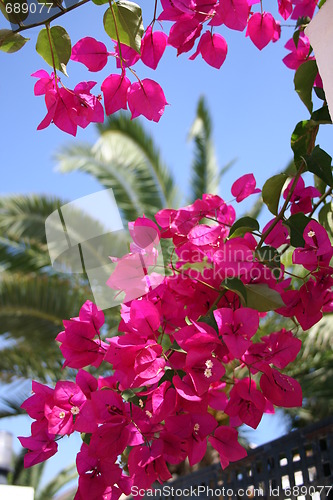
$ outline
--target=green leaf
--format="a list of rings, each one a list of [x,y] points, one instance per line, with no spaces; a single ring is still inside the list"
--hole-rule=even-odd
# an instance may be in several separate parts
[[[119,37],[120,43],[130,47],[140,54],[141,45],[141,41],[144,30],[142,19],[142,12],[140,6],[132,2],[120,0],[117,2],[113,3],[111,7],[105,12],[103,20],[105,31],[112,39],[117,41]]]
[[[308,170],[313,173],[325,182],[328,186],[333,187],[332,166],[331,168],[332,157],[317,145],[313,150],[311,154],[306,156],[305,158],[307,169]]]
[[[304,156],[308,153],[309,147],[313,138],[313,134],[318,127],[316,123],[311,120],[305,120],[298,123],[295,128],[291,137],[291,147],[294,153],[294,158],[295,164],[298,169],[302,163]]]
[[[323,88],[319,87],[315,86],[317,87],[314,87],[314,90],[317,97],[321,100],[326,101],[326,98],[325,93]]]
[[[306,216],[302,213],[297,213],[293,215],[288,219],[282,223],[289,228],[290,238],[290,242],[292,246],[297,247],[305,247],[305,242],[303,237],[303,233],[306,226],[312,219]]]
[[[88,445],[90,444],[90,442],[92,434],[90,433],[81,433],[81,438],[84,443]]]
[[[309,60],[301,64],[295,73],[294,79],[294,83],[295,89],[303,103],[304,103],[311,114],[313,107],[312,98],[312,90],[315,79],[318,73],[317,65],[315,60]]]
[[[22,48],[29,39],[22,36],[18,33],[14,33],[8,29],[0,29],[0,50],[7,53],[12,53],[16,52]]]
[[[327,105],[323,105],[322,107],[312,113],[311,118],[312,121],[316,122],[316,124],[332,124],[332,122],[330,114]]]
[[[318,219],[320,224],[329,232],[332,237],[333,235],[333,220],[332,203],[326,203],[321,209],[318,215]]]
[[[247,292],[245,286],[241,280],[237,278],[228,278],[225,280],[221,282],[220,288],[224,288],[235,293],[239,296],[241,300],[244,304],[247,303]]]
[[[265,284],[248,284],[244,285],[247,293],[247,307],[254,309],[260,312],[266,312],[274,310],[285,305],[279,293],[271,288]]]
[[[65,29],[59,26],[56,26],[49,29],[49,34],[46,28],[42,29],[39,33],[36,46],[36,50],[51,67],[53,67],[53,62],[56,69],[62,71],[67,77],[66,67],[71,55],[71,40]]]
[[[279,202],[280,197],[282,189],[288,177],[286,174],[278,174],[268,179],[265,183],[262,190],[262,197],[264,202],[272,214],[277,215]]]
[[[110,0],[92,0],[94,4],[98,5],[102,5],[110,2],[108,1]]]
[[[280,259],[280,255],[277,249],[273,247],[269,246],[264,246],[256,250],[256,256],[258,261],[266,265],[272,269],[273,274],[277,279],[280,278],[280,274],[281,274],[280,270],[281,266]]]
[[[258,231],[259,229],[259,224],[257,220],[251,217],[247,216],[245,216],[236,221],[230,229],[229,236],[229,237],[233,237],[242,236],[246,233],[249,232]]]

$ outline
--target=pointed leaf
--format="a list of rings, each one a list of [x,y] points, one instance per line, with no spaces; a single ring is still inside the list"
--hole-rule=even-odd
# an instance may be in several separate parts
[[[317,65],[315,60],[308,60],[299,66],[295,74],[294,79],[294,83],[295,89],[303,103],[304,103],[311,114],[313,107],[312,98],[312,90],[315,79],[318,73]]]
[[[135,3],[123,0],[121,0],[112,4],[112,11],[111,7],[105,12],[103,20],[105,30],[108,35],[114,40],[130,47],[140,54],[141,40],[144,30],[142,19],[142,12],[140,6]]]
[[[247,295],[247,307],[254,309],[260,312],[266,312],[271,311],[284,306],[284,303],[279,293],[265,284],[246,284],[245,287]]]
[[[306,216],[301,212],[293,215],[287,220],[282,223],[289,228],[290,236],[290,242],[292,246],[297,247],[305,247],[305,242],[303,236],[304,229],[311,220],[311,218]]]
[[[278,174],[268,179],[265,183],[262,190],[262,197],[264,202],[272,214],[277,215],[279,202],[280,197],[282,189],[288,177],[286,174]]]
[[[247,292],[245,286],[241,280],[237,278],[229,278],[221,282],[220,288],[224,288],[228,290],[232,291],[238,295],[243,303],[247,303]]]
[[[22,36],[18,33],[14,33],[8,29],[0,29],[0,50],[7,53],[12,53],[16,52],[22,48],[29,39]]]
[[[331,168],[332,157],[317,145],[313,150],[311,154],[305,157],[307,169],[325,182],[328,186],[333,187],[332,166]]]
[[[257,220],[251,217],[246,216],[241,218],[235,222],[231,228],[230,227],[229,237],[233,237],[242,236],[246,233],[249,232],[258,231],[259,229],[259,224]]]
[[[56,69],[61,71],[66,75],[66,67],[71,55],[71,40],[65,29],[59,26],[50,27],[49,34],[46,28],[42,29],[39,33],[36,46],[36,50],[51,67],[53,67],[53,60]]]

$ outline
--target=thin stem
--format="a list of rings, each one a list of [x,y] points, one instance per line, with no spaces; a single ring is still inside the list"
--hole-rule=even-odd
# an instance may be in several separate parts
[[[52,41],[51,37],[50,26],[48,22],[46,25],[45,25],[48,37],[50,48],[51,55],[52,59],[52,64],[54,72],[54,75],[55,85],[58,89],[57,79],[57,75],[56,71],[54,55],[53,50]]]
[[[115,27],[116,35],[117,39],[119,56],[121,65],[121,69],[123,73],[123,59],[121,49],[120,37],[119,35],[118,28],[112,2],[113,1],[109,0],[110,9],[111,11]]]
[[[13,33],[17,33],[30,29],[41,26],[47,24],[45,23],[49,24],[54,20],[71,11],[89,2],[91,0],[82,0],[80,3],[76,4],[64,9],[46,20],[37,22],[29,25],[23,25],[18,28],[19,29],[13,30]]]
[[[312,210],[309,216],[309,217],[313,217],[312,216],[318,207],[326,198],[328,196],[333,193],[333,187],[330,187],[320,198],[316,204],[314,205]]]
[[[288,194],[281,210],[271,225],[262,235],[257,247],[257,249],[261,248],[262,245],[267,237],[278,223],[279,221],[283,219],[284,214],[295,189],[298,181],[305,167],[305,164],[303,163],[297,172],[296,176],[294,178],[292,185]]]

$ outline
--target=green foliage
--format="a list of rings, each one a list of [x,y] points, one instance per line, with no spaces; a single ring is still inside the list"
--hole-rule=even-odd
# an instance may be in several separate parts
[[[305,241],[303,237],[304,230],[307,225],[311,220],[311,218],[306,216],[301,212],[290,216],[288,220],[287,220],[282,223],[289,228],[290,238],[290,242],[292,246],[297,247],[305,247]]]
[[[55,26],[51,28],[47,26],[46,28],[42,29],[39,33],[36,45],[36,50],[41,56],[51,67],[61,71],[67,76],[66,67],[71,55],[71,41],[69,36],[65,29],[60,26]]]
[[[305,156],[305,161],[307,170],[313,173],[325,182],[325,184],[332,187],[333,185],[332,168],[331,163],[333,158],[329,155],[317,145],[313,150],[311,154]]]
[[[220,288],[232,291],[238,295],[244,305],[247,304],[247,290],[245,286],[241,280],[237,278],[228,278],[220,283]]]
[[[191,168],[190,189],[190,202],[202,197],[203,193],[217,194],[222,170],[220,173],[218,165],[212,138],[212,127],[210,115],[207,106],[203,97],[201,97],[198,103],[197,108],[196,117],[190,130],[188,138],[194,141],[194,157]]]
[[[142,12],[140,6],[135,3],[124,0],[120,0],[116,2],[112,2],[110,8],[108,8],[104,15],[103,20],[105,31],[112,39],[120,42],[120,43],[130,47],[140,54],[141,41],[144,31],[142,20]]]
[[[18,33],[14,33],[8,29],[0,29],[0,50],[7,53],[13,53],[19,51],[25,44],[29,39],[24,37]]]
[[[259,224],[257,220],[248,216],[246,216],[239,219],[234,223],[230,229],[229,236],[230,237],[235,237],[242,236],[246,233],[248,232],[259,231]]]
[[[281,194],[282,189],[284,185],[288,178],[287,174],[277,174],[267,180],[264,185],[262,191],[262,197],[264,202],[267,206],[270,212],[275,215],[278,213],[279,201]]]
[[[294,83],[295,89],[303,103],[304,103],[311,114],[313,109],[312,96],[312,91],[314,82],[318,72],[317,64],[315,60],[308,60],[299,66],[295,73],[294,79]]]
[[[311,145],[316,134],[318,130],[318,126],[315,121],[309,120],[305,120],[298,123],[295,128],[291,137],[291,147],[294,153],[294,161],[297,168],[302,164],[306,155],[310,153]]]
[[[246,302],[247,307],[255,309],[260,312],[265,312],[272,311],[281,307],[285,305],[279,293],[271,288],[265,284],[245,284],[246,293],[247,297]]]
[[[326,229],[331,236],[333,236],[333,211],[332,202],[328,203],[326,203],[321,209],[318,215],[318,219],[320,224]]]

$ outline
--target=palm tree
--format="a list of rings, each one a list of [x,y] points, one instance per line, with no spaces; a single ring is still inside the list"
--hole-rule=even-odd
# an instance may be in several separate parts
[[[84,300],[92,297],[87,281],[84,276],[63,274],[54,270],[50,265],[45,234],[45,219],[66,202],[58,198],[37,195],[25,196],[5,196],[0,199],[0,268],[1,272],[0,287],[0,324],[1,354],[0,365],[1,381],[7,382],[34,377],[42,381],[51,381],[65,375],[61,370],[62,357],[54,339],[62,327],[62,319],[75,316]],[[170,170],[162,160],[159,150],[150,136],[139,121],[131,121],[127,115],[119,114],[109,118],[104,124],[99,126],[100,137],[95,145],[74,143],[64,149],[57,155],[60,171],[67,172],[77,170],[93,175],[105,188],[112,188],[124,223],[135,219],[144,213],[148,218],[164,207],[180,205],[181,196]],[[217,192],[220,177],[229,165],[219,172],[213,145],[211,120],[203,98],[198,103],[196,117],[188,137],[194,141],[194,159],[191,170],[190,191],[190,203],[204,192]],[[115,330],[119,317],[116,309],[106,310],[108,327]]]
[[[33,488],[35,492],[34,497],[35,500],[72,500],[76,488],[70,488],[59,496],[59,492],[67,485],[75,480],[78,476],[75,464],[69,466],[61,470],[54,479],[51,480],[42,487],[43,475],[46,464],[46,462],[40,463],[30,468],[26,469],[24,467],[24,456],[27,450],[23,450],[20,454],[15,457],[14,462],[13,469],[10,473],[8,479],[8,484],[14,486],[29,486]]]

